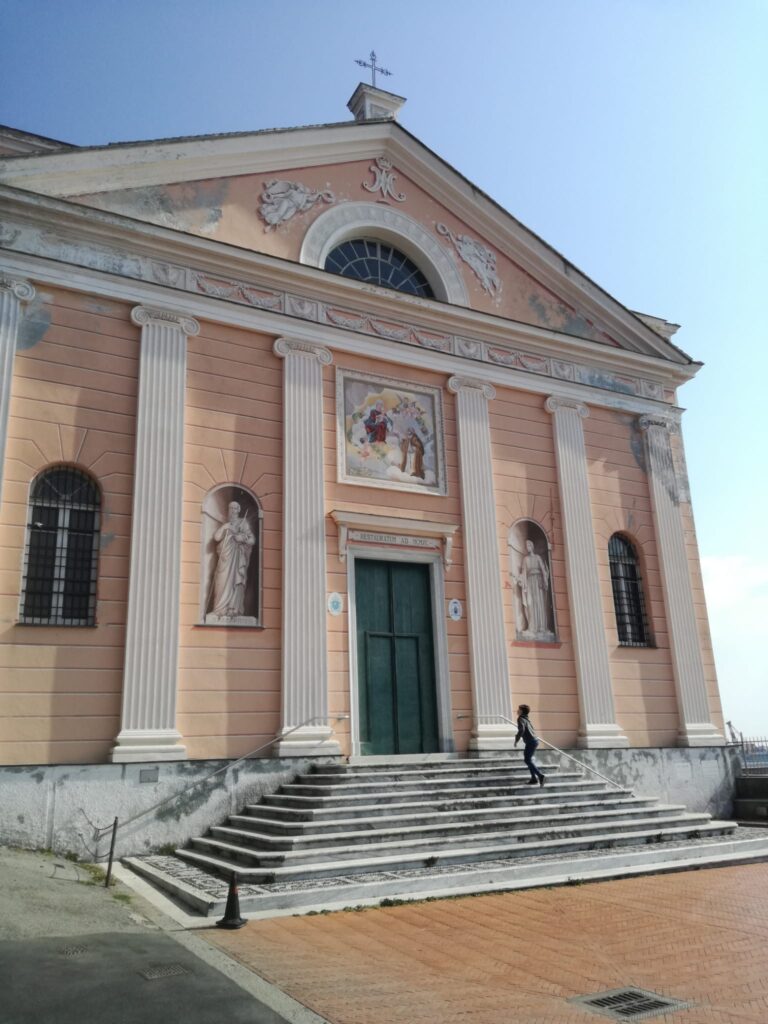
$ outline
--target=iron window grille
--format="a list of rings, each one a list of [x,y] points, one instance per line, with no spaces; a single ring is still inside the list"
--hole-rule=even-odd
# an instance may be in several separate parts
[[[68,466],[58,466],[45,471],[33,482],[29,501],[23,585],[19,621],[24,624],[41,625],[89,626],[95,625],[95,619],[101,500],[98,487],[91,477],[79,470]]]
[[[619,644],[623,646],[647,647],[652,645],[645,604],[638,558],[633,545],[628,539],[615,533],[610,539],[608,548],[613,596]]]
[[[333,249],[326,259],[325,270],[350,278],[427,298],[434,298],[434,293],[425,276],[409,258],[388,244],[373,240],[358,239],[345,242]]]

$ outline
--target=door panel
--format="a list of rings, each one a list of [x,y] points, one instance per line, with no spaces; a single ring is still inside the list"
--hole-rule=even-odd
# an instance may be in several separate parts
[[[428,565],[358,559],[355,564],[359,699],[361,750],[362,754],[386,754],[432,752],[438,750],[438,739],[430,576]]]

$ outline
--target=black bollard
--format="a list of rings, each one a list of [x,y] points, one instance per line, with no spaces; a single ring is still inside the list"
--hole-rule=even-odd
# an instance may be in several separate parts
[[[240,916],[239,897],[237,882],[237,875],[233,872],[230,878],[227,900],[224,917],[216,923],[217,927],[228,929],[239,929],[247,924],[247,920]]]

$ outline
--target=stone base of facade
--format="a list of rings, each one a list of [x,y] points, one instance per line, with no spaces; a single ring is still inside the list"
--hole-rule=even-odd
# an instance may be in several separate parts
[[[470,756],[487,752],[509,752],[515,749],[515,737],[517,733],[516,726],[509,723],[501,723],[497,724],[476,724],[471,737],[469,745]]]
[[[111,753],[111,760],[115,763],[139,763],[161,761],[181,761],[187,758],[186,747],[180,742],[182,738],[181,734],[175,730],[124,730],[116,737],[116,744]]]

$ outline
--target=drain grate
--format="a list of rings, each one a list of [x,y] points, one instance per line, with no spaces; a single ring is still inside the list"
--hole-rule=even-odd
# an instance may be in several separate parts
[[[569,999],[568,1002],[579,1004],[598,1013],[616,1020],[636,1021],[662,1014],[689,1008],[694,1004],[666,997],[653,992],[636,988],[623,988]]]
[[[67,957],[74,957],[86,953],[88,950],[86,946],[78,945],[74,945],[70,946],[67,946],[59,950],[60,955]]]
[[[191,973],[180,964],[176,963],[162,965],[153,965],[139,972],[148,981]]]

